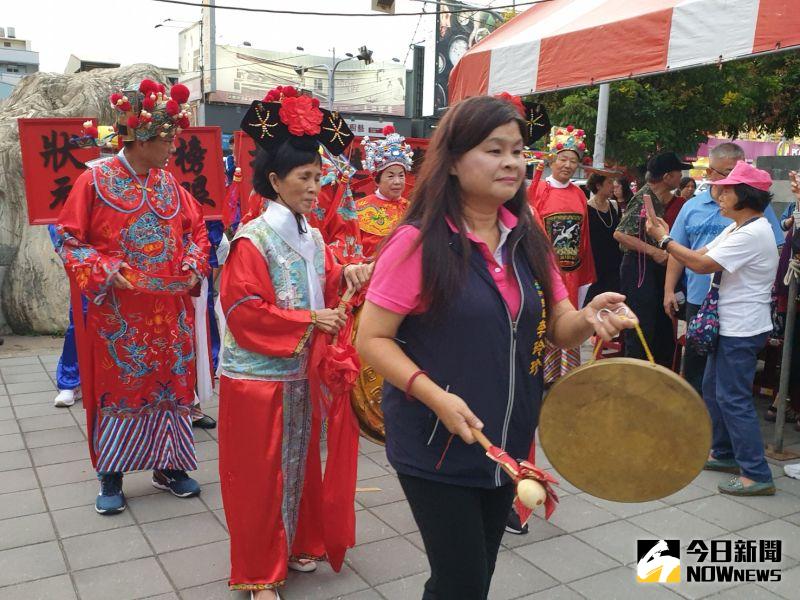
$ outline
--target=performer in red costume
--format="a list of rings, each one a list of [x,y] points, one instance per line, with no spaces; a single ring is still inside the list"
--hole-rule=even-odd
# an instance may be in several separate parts
[[[308,380],[318,374],[309,371],[312,340],[320,332],[334,334],[345,324],[344,310],[336,308],[345,280],[349,287],[359,288],[368,280],[372,265],[340,265],[317,231],[306,220],[319,191],[321,174],[319,144],[338,155],[354,137],[339,115],[320,109],[318,100],[299,95],[291,88],[282,88],[253,103],[242,121],[242,129],[256,141],[258,149],[253,172],[254,191],[267,200],[264,212],[238,229],[222,274],[221,301],[228,322],[221,362],[219,431],[222,496],[231,538],[231,588],[249,590],[256,600],[278,598],[276,588],[284,584],[288,569],[314,571],[317,560],[328,559],[338,572],[347,546],[355,544],[353,508],[358,429],[351,411],[327,406],[329,455],[323,485],[319,444],[323,406],[312,401],[314,387]],[[351,443],[332,444],[343,434]],[[344,465],[352,465],[352,472],[336,473]]]
[[[402,196],[405,190],[405,179],[412,166],[413,152],[402,136],[395,132],[394,128],[390,125],[383,129],[385,138],[372,141],[366,136],[362,142],[365,152],[364,167],[373,174],[378,187],[377,192],[359,199],[356,203],[361,234],[363,256],[370,260],[374,259],[378,245],[390,233],[401,220],[409,206],[409,201]]]
[[[584,131],[570,126],[564,127],[552,127],[550,151],[554,156],[551,166],[552,174],[528,190],[529,201],[536,217],[544,229],[553,246],[570,301],[578,309],[589,285],[595,281],[595,271],[589,236],[587,200],[582,191],[570,181],[583,158],[586,149]],[[545,385],[550,384],[580,364],[580,348],[562,349],[549,345],[545,354],[544,373]]]
[[[100,514],[115,514],[125,509],[122,481],[124,472],[153,469],[153,485],[183,498],[199,494],[200,486],[185,473],[197,468],[190,413],[195,387],[193,328],[193,309],[188,295],[209,272],[206,230],[196,201],[164,168],[172,152],[176,133],[189,125],[187,105],[189,90],[179,83],[167,94],[164,85],[145,79],[137,89],[111,95],[110,100],[118,114],[117,132],[125,147],[115,156],[98,162],[78,178],[58,219],[56,245],[74,287],[89,300],[84,339],[78,340],[84,406],[86,410],[90,453],[101,484],[95,507]]]

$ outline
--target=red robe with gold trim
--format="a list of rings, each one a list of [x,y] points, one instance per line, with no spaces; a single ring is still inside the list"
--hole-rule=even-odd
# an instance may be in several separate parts
[[[570,183],[565,187],[555,187],[549,178],[528,189],[529,200],[535,216],[552,244],[570,300],[575,308],[579,308],[579,291],[582,286],[592,284],[596,279],[594,262],[590,244],[587,199],[583,192],[575,185]],[[544,376],[545,383],[550,384],[580,364],[580,348],[561,350],[548,343],[545,355]]]
[[[190,413],[195,387],[193,324],[194,312],[189,296],[190,270],[201,278],[208,276],[208,239],[197,202],[163,169],[151,169],[146,177],[134,175],[122,153],[90,168],[77,179],[58,220],[57,248],[72,283],[89,300],[86,322],[86,336],[77,342],[86,349],[80,365],[91,458],[99,473],[151,469],[196,469],[196,463]],[[134,290],[117,289],[110,282],[118,271],[134,286]]]

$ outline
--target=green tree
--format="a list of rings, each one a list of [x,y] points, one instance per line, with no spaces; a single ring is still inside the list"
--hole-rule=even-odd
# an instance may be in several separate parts
[[[756,131],[766,133],[782,133],[788,137],[795,137],[800,130],[800,51],[792,51],[613,83],[610,96],[606,156],[608,162],[633,166],[644,163],[647,157],[659,151],[672,150],[683,155],[693,155],[699,145],[716,132],[723,132],[734,139],[743,131]],[[573,124],[584,129],[590,141],[594,138],[599,88],[591,87],[539,95],[538,100],[546,104],[552,123],[562,125]]]

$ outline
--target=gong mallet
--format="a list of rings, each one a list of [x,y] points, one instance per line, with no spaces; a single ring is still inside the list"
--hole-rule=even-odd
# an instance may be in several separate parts
[[[516,485],[517,497],[524,506],[532,510],[544,503],[547,497],[547,493],[543,485],[536,480],[526,477],[520,478],[521,468],[516,469],[502,460],[495,460],[512,479]],[[490,441],[480,430],[470,427],[472,433],[480,445],[486,450],[487,454],[491,454],[493,449],[498,450],[503,454],[511,461],[516,462],[513,458],[509,457],[503,450],[493,445]]]

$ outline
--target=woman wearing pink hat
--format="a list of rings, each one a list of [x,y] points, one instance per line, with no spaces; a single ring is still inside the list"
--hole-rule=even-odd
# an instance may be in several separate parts
[[[713,424],[712,448],[705,469],[740,474],[717,486],[722,493],[741,496],[773,495],[775,491],[772,475],[764,455],[764,445],[752,395],[752,385],[758,353],[763,347],[772,328],[771,313],[771,289],[778,264],[778,256],[769,223],[763,215],[771,200],[771,176],[741,160],[727,177],[711,183],[722,187],[718,200],[722,215],[735,221],[704,248],[694,252],[671,239],[664,220],[646,223],[648,235],[659,241],[659,246],[682,264],[700,274],[715,273],[714,282],[718,287],[719,334],[715,346],[709,353],[703,381],[703,393]]]

